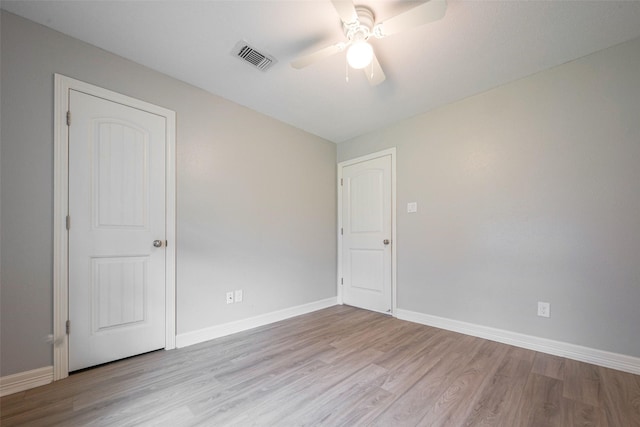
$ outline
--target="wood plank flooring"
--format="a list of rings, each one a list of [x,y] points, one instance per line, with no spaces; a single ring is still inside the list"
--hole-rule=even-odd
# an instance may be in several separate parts
[[[73,374],[67,379],[0,399],[0,425],[5,426],[297,426],[301,425],[354,426],[584,426],[629,427],[640,426],[640,377],[634,375],[403,321],[383,315],[345,306],[336,306],[327,309],[183,349],[154,352]]]

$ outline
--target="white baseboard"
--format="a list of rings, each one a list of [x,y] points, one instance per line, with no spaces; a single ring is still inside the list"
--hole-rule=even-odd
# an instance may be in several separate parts
[[[400,319],[461,333],[502,343],[571,359],[635,374],[640,374],[640,358],[610,352],[557,341],[474,324],[401,309],[396,309],[396,316]]]
[[[330,298],[285,309],[245,319],[214,326],[182,334],[178,334],[176,338],[176,347],[181,348],[236,333],[290,318],[337,305],[337,297]]]
[[[49,366],[6,376],[0,378],[0,397],[48,384],[53,382],[53,366]]]

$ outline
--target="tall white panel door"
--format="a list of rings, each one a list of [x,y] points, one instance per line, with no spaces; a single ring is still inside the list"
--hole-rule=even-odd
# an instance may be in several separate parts
[[[162,348],[165,344],[165,231],[166,227],[165,194],[166,119],[154,114],[70,89],[69,100],[72,120],[69,130],[69,210],[70,220],[69,243],[69,370],[72,371]]]
[[[381,157],[343,167],[342,175],[342,259],[343,303],[379,312],[391,313],[392,301],[391,263],[392,259],[392,214],[391,155]]]

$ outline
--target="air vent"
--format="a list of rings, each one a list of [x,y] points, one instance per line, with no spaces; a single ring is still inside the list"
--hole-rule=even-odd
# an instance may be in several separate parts
[[[250,46],[244,41],[240,41],[235,46],[232,54],[242,60],[247,62],[260,70],[265,71],[278,62],[272,56],[262,53]]]

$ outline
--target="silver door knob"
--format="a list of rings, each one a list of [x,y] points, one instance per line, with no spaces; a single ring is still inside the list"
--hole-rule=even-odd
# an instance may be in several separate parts
[[[388,239],[384,239],[383,242],[384,245],[388,245],[390,242],[390,240]]]
[[[163,246],[163,244],[162,240],[154,240],[153,242],[153,246],[158,248]]]

